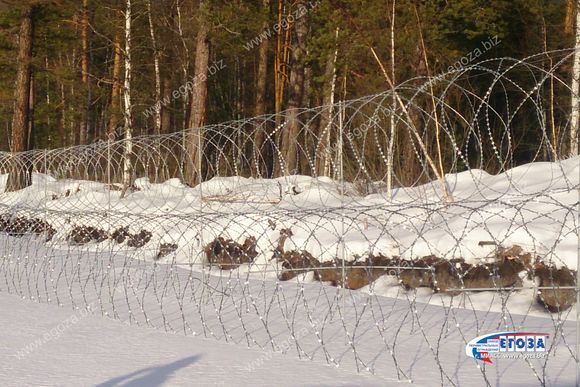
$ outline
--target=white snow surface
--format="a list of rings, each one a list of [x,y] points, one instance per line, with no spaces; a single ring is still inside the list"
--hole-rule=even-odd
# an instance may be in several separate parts
[[[261,350],[241,337],[228,343],[210,336],[203,337],[194,312],[198,306],[189,303],[185,304],[194,331],[186,336],[180,330],[172,333],[127,323],[129,316],[119,309],[119,321],[101,317],[97,300],[88,299],[90,313],[67,302],[60,308],[53,304],[39,304],[0,292],[0,309],[9,313],[0,313],[0,328],[3,332],[0,344],[0,385],[5,386],[186,386],[212,386],[385,386],[407,384],[430,386],[450,381],[461,386],[478,386],[483,384],[481,364],[465,355],[465,342],[481,334],[497,331],[499,327],[549,333],[553,341],[550,357],[544,360],[500,359],[485,367],[486,377],[491,385],[537,385],[545,371],[545,384],[550,386],[573,385],[576,370],[564,336],[574,342],[574,324],[566,321],[511,315],[508,323],[502,314],[475,312],[459,308],[449,309],[417,303],[412,304],[416,314],[412,318],[405,303],[395,299],[375,298],[388,313],[378,325],[388,324],[379,338],[369,315],[361,320],[355,308],[343,308],[341,318],[324,324],[326,348],[341,363],[337,366],[327,363],[316,333],[300,310],[295,316],[297,338],[301,347],[312,356],[311,360],[298,360],[285,320],[277,317],[279,310],[272,310],[268,326],[280,346],[286,341],[290,350],[284,353],[270,349],[260,322],[246,316],[244,329],[264,345]],[[356,375],[350,347],[340,333],[343,322],[350,326],[356,322],[360,327],[356,339],[357,355],[369,362],[373,375],[363,369]],[[173,327],[178,327],[180,318],[175,305],[165,304],[166,314]],[[222,317],[231,334],[236,331],[237,318],[224,313]],[[317,298],[314,283],[303,289],[309,304]],[[319,320],[330,311],[320,304],[314,317]],[[82,306],[82,294],[72,294],[71,303]],[[205,320],[217,335],[221,336],[216,321]],[[406,376],[398,375],[393,359],[397,359],[399,366]],[[289,289],[284,296],[295,297],[299,293]],[[438,367],[443,367],[446,373],[442,376]],[[150,322],[161,322],[158,316]],[[541,373],[535,376],[531,367]],[[364,297],[360,297],[358,305],[362,304]],[[454,317],[448,320],[449,311]]]
[[[275,179],[259,179],[238,177],[216,177],[192,189],[175,178],[156,185],[143,177],[135,181],[136,190],[125,197],[102,183],[77,180],[58,180],[48,175],[34,174],[32,185],[20,191],[0,194],[0,208],[17,214],[45,218],[58,232],[51,243],[56,248],[69,249],[66,237],[77,225],[90,225],[110,232],[126,225],[134,234],[145,228],[154,234],[149,244],[137,250],[124,246],[114,248],[134,257],[150,261],[157,255],[160,243],[176,243],[180,248],[164,258],[161,262],[202,265],[205,258],[203,247],[220,235],[243,243],[248,236],[256,237],[259,255],[252,264],[239,267],[242,273],[249,272],[257,278],[275,280],[279,267],[271,258],[282,228],[290,228],[294,235],[285,242],[285,249],[307,250],[322,262],[343,257],[347,260],[364,259],[369,253],[413,259],[431,254],[448,259],[462,257],[469,263],[478,263],[493,254],[494,246],[479,246],[480,241],[493,241],[507,247],[516,244],[557,266],[576,269],[578,258],[578,198],[580,183],[580,156],[557,162],[537,162],[519,166],[496,176],[477,169],[446,175],[445,180],[454,200],[445,202],[438,181],[417,187],[395,189],[391,201],[383,191],[362,196],[354,184],[338,182],[326,177],[288,176]],[[407,297],[393,278],[384,277],[365,290],[391,297]],[[478,310],[501,310],[502,301],[493,292],[471,295],[469,302]],[[511,298],[514,313],[546,313],[533,305],[532,290],[520,292],[521,297]],[[422,302],[445,304],[451,299],[443,295],[434,297],[429,289],[420,289],[415,296]],[[84,250],[102,251],[112,248],[113,241],[83,245]],[[312,281],[311,275],[295,279],[299,281]],[[0,176],[0,183],[7,181],[5,176]]]
[[[203,243],[213,240],[218,235],[241,241],[253,235],[268,256],[279,238],[279,228],[290,228],[294,233],[286,248],[306,249],[322,261],[342,256],[340,235],[344,235],[345,259],[351,260],[369,253],[391,255],[413,258],[431,254],[446,258],[461,257],[472,263],[489,254],[490,248],[479,247],[477,242],[492,240],[507,246],[517,244],[554,262],[575,270],[577,259],[579,156],[555,163],[537,162],[524,165],[495,176],[477,169],[449,175],[445,178],[454,200],[450,204],[442,200],[439,181],[417,187],[396,189],[390,202],[383,192],[361,196],[351,183],[341,184],[326,177],[291,176],[274,179],[258,179],[238,177],[216,177],[194,188],[187,188],[175,178],[160,184],[150,183],[147,178],[138,178],[134,184],[139,190],[121,198],[119,191],[112,191],[103,183],[74,180],[57,180],[48,175],[34,174],[32,185],[24,190],[0,194],[0,208],[28,214],[45,212],[46,219],[57,227],[62,240],[74,225],[90,225],[110,231],[127,224],[134,233],[144,228],[154,233],[154,238],[149,247],[162,242],[177,243],[180,248],[176,260],[183,263],[197,259]],[[7,178],[4,174],[0,179],[0,193]],[[268,219],[277,224],[276,231],[271,228]]]
[[[332,386],[383,386],[390,381],[369,375],[357,374],[318,362],[300,360],[295,357],[275,352],[268,352],[200,337],[184,337],[179,334],[170,334],[149,328],[132,326],[85,311],[74,311],[53,305],[33,303],[5,293],[0,293],[0,310],[11,313],[0,313],[0,329],[3,333],[0,343],[0,385],[5,387],[40,386],[140,386]],[[252,364],[256,364],[252,370],[247,369]]]
[[[0,212],[45,219],[58,231],[50,243],[36,236],[12,237],[0,234],[0,253],[4,254],[1,289],[40,301],[75,307],[89,303],[101,306],[96,315],[81,315],[82,311],[29,302],[0,292],[0,328],[4,332],[0,341],[0,386],[43,385],[50,386],[95,385],[106,386],[193,385],[389,385],[398,382],[389,344],[395,341],[394,357],[409,379],[419,385],[441,384],[448,377],[459,385],[482,385],[481,365],[465,356],[465,340],[503,328],[550,333],[556,347],[548,360],[529,363],[546,375],[547,385],[572,385],[576,373],[570,349],[574,342],[576,306],[560,314],[549,314],[535,302],[532,281],[523,280],[528,289],[510,293],[481,292],[452,297],[423,288],[405,292],[393,276],[384,276],[358,292],[312,283],[312,272],[287,282],[276,282],[277,264],[270,259],[282,228],[290,228],[294,235],[286,241],[285,249],[306,249],[322,261],[342,257],[353,261],[371,253],[414,258],[432,254],[445,258],[462,257],[473,264],[493,253],[492,247],[479,247],[479,241],[494,241],[508,247],[514,243],[550,262],[576,270],[578,255],[578,194],[580,186],[580,157],[557,162],[527,164],[495,176],[475,170],[445,176],[453,201],[443,200],[439,181],[413,188],[395,189],[393,198],[386,198],[385,191],[362,195],[355,184],[305,176],[289,176],[271,180],[236,177],[218,177],[191,189],[175,178],[157,185],[141,177],[134,182],[137,189],[123,198],[106,184],[89,181],[56,179],[48,175],[34,174],[32,185],[21,191],[0,194]],[[233,271],[203,268],[203,247],[218,236],[243,242],[248,236],[256,237],[259,253],[254,263]],[[135,234],[143,229],[153,232],[153,239],[140,249],[107,241],[72,247],[66,239],[72,228],[87,224],[110,232],[125,225]],[[528,364],[521,360],[499,361],[486,371],[491,385],[529,385],[539,382]],[[212,292],[207,299],[225,304],[218,314],[215,304],[201,301],[182,303],[169,292],[163,305],[157,302],[155,286],[189,284],[191,291],[204,280],[210,289],[227,290],[227,297]],[[294,332],[306,331],[299,344],[314,356],[312,361],[301,361],[288,353],[267,352],[271,332],[279,344],[287,340],[289,320]],[[358,353],[375,372],[375,376],[356,376],[344,331],[357,325],[356,346]],[[327,365],[312,317],[324,322],[324,346],[340,360],[340,368]],[[171,265],[151,265],[161,243],[176,243],[180,248],[160,261]],[[263,327],[263,314],[270,296],[285,301],[266,313],[267,335]],[[153,270],[154,285],[129,278]],[[164,333],[142,325],[169,329],[174,330],[188,335]],[[66,325],[66,329],[46,341],[46,334]],[[249,298],[258,305],[253,309],[240,309]],[[139,312],[141,299],[146,300],[147,316]],[[267,358],[250,372],[248,365]],[[96,316],[100,314],[116,316],[119,321]],[[6,176],[0,176],[0,193],[6,182]],[[445,378],[439,373],[438,366],[446,370]],[[248,333],[257,341],[247,343]],[[122,324],[133,319],[138,325]],[[18,358],[24,349],[34,349]],[[128,297],[134,289],[139,297]],[[295,313],[287,315],[290,304]]]

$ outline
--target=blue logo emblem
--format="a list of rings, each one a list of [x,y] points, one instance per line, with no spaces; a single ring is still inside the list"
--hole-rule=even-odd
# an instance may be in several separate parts
[[[547,346],[547,342],[549,335],[545,333],[525,332],[497,332],[477,337],[468,342],[466,346],[466,354],[470,357],[492,364],[492,358],[511,358],[540,357],[546,356]]]

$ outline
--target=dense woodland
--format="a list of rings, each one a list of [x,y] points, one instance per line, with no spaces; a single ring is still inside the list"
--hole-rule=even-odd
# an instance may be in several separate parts
[[[576,2],[572,0],[235,0],[2,0],[0,8],[0,149],[16,152],[32,149],[51,149],[132,135],[169,133],[204,125],[306,107],[319,106],[388,90],[393,84],[446,71],[468,55],[472,61],[505,56],[519,58],[574,46]],[[569,128],[571,106],[570,91],[557,84],[545,97],[553,128]],[[554,130],[554,155],[546,151],[545,159],[569,152],[568,132]],[[536,141],[536,136],[523,119],[510,125],[523,143]],[[572,60],[559,67],[557,76],[572,83]],[[547,53],[538,65],[549,69],[561,57]],[[482,88],[476,77],[468,83],[475,94]],[[293,133],[289,131],[278,140],[283,150]],[[402,136],[396,146],[402,150],[411,140]],[[521,79],[522,86],[532,88],[533,80]],[[456,109],[462,110],[462,99],[458,96]],[[384,77],[384,67],[389,74],[390,84]],[[399,169],[405,169],[404,163],[399,160]]]

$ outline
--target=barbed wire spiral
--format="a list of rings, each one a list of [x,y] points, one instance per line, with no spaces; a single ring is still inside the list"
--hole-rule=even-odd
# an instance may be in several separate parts
[[[435,369],[441,385],[496,384],[513,374],[528,378],[520,383],[557,384],[575,374],[575,315],[578,232],[579,158],[567,156],[570,122],[553,117],[566,117],[564,105],[547,103],[550,91],[567,98],[572,94],[566,74],[573,54],[572,50],[551,51],[554,67],[545,68],[544,52],[524,59],[496,58],[449,71],[436,77],[412,79],[380,94],[311,109],[299,109],[162,135],[134,137],[131,141],[113,138],[90,145],[19,153],[0,153],[0,188],[13,179],[30,179],[30,187],[0,194],[0,290],[35,300],[84,309],[90,307],[125,322],[282,352],[395,380],[434,383],[426,369]],[[551,340],[546,357],[494,364],[494,369],[464,355],[466,342],[485,332],[523,330],[549,331]],[[477,90],[471,81],[476,78],[489,86]],[[250,373],[259,365],[247,364]]]

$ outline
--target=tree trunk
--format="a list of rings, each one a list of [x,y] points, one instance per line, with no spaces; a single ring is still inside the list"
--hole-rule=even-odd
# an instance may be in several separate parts
[[[155,82],[155,104],[154,135],[161,135],[162,117],[162,104],[161,97],[162,89],[160,69],[160,52],[158,48],[157,40],[152,15],[151,4],[151,0],[146,0],[147,13],[148,19],[149,29],[152,45],[154,62]],[[155,148],[151,160],[153,161],[147,165],[148,173],[150,173],[150,180],[155,183],[160,183],[159,169],[160,159],[160,138],[155,138]]]
[[[422,25],[417,7],[415,4],[414,8],[422,51],[425,65],[425,69],[429,80],[429,95],[431,102],[432,113],[431,114],[435,124],[435,144],[437,152],[438,168],[438,172],[434,171],[439,178],[443,193],[446,201],[452,201],[452,198],[449,192],[446,184],[443,178],[444,174],[443,158],[441,144],[440,134],[441,130],[440,128],[436,102],[435,101],[435,95],[433,87],[433,83],[431,80],[431,76],[425,43],[424,40],[422,30]],[[428,128],[425,126],[425,132],[429,133]],[[427,153],[424,156],[426,160],[429,156]]]
[[[411,126],[406,125],[400,125],[401,134],[397,135],[400,145],[402,156],[400,160],[399,172],[397,174],[404,185],[409,186],[427,182],[426,176],[422,176],[423,169],[419,158],[420,152],[419,148],[416,143],[414,135],[410,126],[416,128],[419,136],[423,136],[424,118],[422,114],[424,101],[420,100],[422,96],[418,96],[412,101],[413,105],[408,106],[409,117],[412,122],[407,123]],[[427,75],[423,52],[419,44],[416,49],[416,62],[412,64],[414,78]],[[424,140],[425,144],[429,144],[429,140]]]
[[[263,39],[260,44],[258,55],[258,65],[256,87],[255,110],[254,112],[255,116],[263,116],[266,112],[267,75],[268,57],[268,39]],[[252,176],[267,176],[267,167],[265,161],[270,158],[267,149],[263,149],[266,139],[266,122],[261,122],[259,127],[255,128],[254,143],[254,161],[252,165]],[[263,0],[263,6],[268,14],[270,0]],[[269,27],[269,23],[266,17],[262,26],[262,30],[266,31]]]
[[[131,57],[131,33],[132,13],[131,0],[126,0],[125,23],[125,42],[124,63],[125,67],[123,95],[124,105],[124,130],[125,134],[124,143],[123,166],[123,189],[121,197],[124,197],[131,184],[132,167],[131,163],[132,147],[132,112],[131,89],[132,66]]]
[[[171,114],[170,110],[168,106],[163,105],[161,108],[161,127],[160,129],[161,133],[169,133],[171,129]],[[172,84],[172,80],[170,76],[166,75],[162,81],[162,101],[171,101]]]
[[[209,60],[208,26],[205,20],[207,3],[206,0],[201,0],[200,5],[198,18],[199,22],[199,29],[196,40],[196,51],[194,67],[196,81],[193,85],[191,103],[191,110],[189,122],[189,132],[187,144],[189,151],[185,161],[185,182],[191,186],[197,184],[202,176],[203,152],[203,127],[205,123],[206,116],[208,64]]]
[[[326,78],[326,83],[324,93],[323,102],[324,110],[320,122],[317,141],[318,145],[315,152],[317,167],[317,176],[330,176],[332,156],[331,139],[332,121],[334,113],[334,105],[336,85],[336,65],[338,54],[338,41],[339,29],[337,28],[335,32],[335,49],[333,55],[329,56],[326,66],[325,74]]]
[[[67,132],[66,128],[68,124],[67,115],[67,110],[68,108],[66,99],[65,92],[64,84],[61,83],[60,87],[61,101],[61,121],[60,126],[61,146],[65,148],[68,144],[68,140]]]
[[[79,130],[79,144],[87,144],[88,140],[88,124],[90,107],[89,78],[89,19],[88,0],[83,0],[79,24],[80,24],[81,52],[81,74],[82,92],[86,99],[86,105],[82,115]]]
[[[296,41],[295,46],[292,51],[292,61],[289,84],[289,89],[288,112],[286,119],[286,124],[282,131],[282,138],[281,151],[284,157],[285,166],[280,166],[280,173],[293,174],[299,172],[300,160],[299,149],[297,139],[300,133],[301,125],[298,115],[304,92],[306,43],[306,36],[308,32],[308,18],[307,11],[300,11],[303,15],[296,20],[295,31],[295,37]],[[305,1],[298,1],[297,6],[298,9],[305,8]]]
[[[286,30],[278,31],[277,35],[277,39],[275,59],[274,69],[275,75],[275,113],[279,113],[282,108],[283,93],[285,80],[285,69],[286,59],[285,53],[286,47],[285,43],[287,34],[291,28],[287,28]],[[277,13],[277,17],[278,25],[281,25],[284,15],[284,0],[278,0]]]
[[[571,114],[571,118],[570,137],[569,141],[570,145],[570,149],[569,153],[572,157],[578,155],[578,131],[580,115],[580,16],[577,14],[580,9],[579,0],[576,5],[576,15],[575,46],[575,50],[573,58],[572,90],[571,107],[572,105]]]
[[[33,120],[34,114],[35,98],[34,91],[35,87],[34,84],[35,82],[34,75],[31,71],[30,81],[29,102],[29,115],[27,131],[27,139],[26,141],[27,145],[27,149],[34,149],[35,145],[35,137],[33,136],[34,130],[34,118]]]
[[[312,176],[316,176],[316,165],[311,164],[316,145],[315,141],[315,137],[310,130],[301,130],[298,140],[301,145],[302,149],[300,152],[301,156],[299,162],[299,169],[301,174]],[[300,107],[308,108],[312,107],[312,101],[313,93],[312,89],[313,77],[313,72],[311,67],[306,62],[304,69],[304,84],[301,102],[300,103]],[[311,113],[302,114],[302,120],[310,120],[312,117]],[[307,50],[304,55],[309,56]]]
[[[190,54],[183,30],[181,8],[180,4],[182,0],[177,0],[175,3],[176,18],[175,19],[176,23],[175,27],[177,30],[183,47],[182,62],[181,60],[183,79],[182,83],[189,82]],[[190,102],[189,104],[190,93],[186,92],[182,99],[182,104],[181,102],[182,109],[181,122],[182,130],[186,130],[189,124],[190,110]],[[188,165],[183,166],[187,172]]]
[[[151,9],[151,1],[147,0],[146,2],[150,36],[152,41],[152,45],[154,58],[155,84],[155,115],[154,130],[155,134],[161,134],[161,120],[162,122],[161,114],[162,107],[161,100],[161,86],[160,63],[160,53],[157,46],[157,41],[153,21]]]
[[[564,32],[568,34],[570,34],[574,32],[574,14],[575,16],[574,9],[575,11],[574,2],[578,0],[567,0],[566,3],[566,13],[564,23]]]
[[[275,105],[276,120],[275,123],[275,146],[279,148],[281,134],[280,130],[282,121],[282,117],[278,114],[282,111],[284,99],[286,82],[287,82],[287,70],[289,58],[290,41],[293,24],[288,22],[286,27],[281,29],[277,33],[277,38],[274,62]],[[278,0],[277,13],[277,25],[283,25],[283,21],[286,17],[285,13],[285,0]],[[276,170],[273,174],[279,174],[280,165],[276,165]]]
[[[393,165],[395,137],[396,132],[395,123],[395,111],[397,111],[397,104],[394,86],[396,83],[396,75],[395,70],[396,66],[395,61],[395,34],[396,12],[396,0],[393,0],[392,6],[390,31],[391,59],[392,98],[392,112],[390,115],[390,133],[387,158],[387,194],[389,201],[392,200],[393,178]]]
[[[18,54],[17,58],[18,64],[15,88],[15,102],[12,129],[12,152],[23,152],[28,150],[29,145],[27,140],[28,136],[30,116],[30,108],[31,76],[32,72],[31,68],[33,37],[33,5],[28,5],[22,10],[18,42]],[[6,192],[17,191],[31,184],[30,175],[30,167],[26,161],[22,154],[15,154],[14,158],[6,187]]]
[[[172,92],[175,79],[179,79],[175,67],[179,61],[178,48],[179,45],[165,35],[158,33],[160,43],[158,49],[160,58],[161,76],[161,101],[163,101],[161,108],[161,133],[168,133],[172,131],[172,126],[177,126],[174,117],[173,109],[175,106],[172,102]],[[170,29],[173,33],[181,31],[177,19],[177,11],[179,0],[164,6],[168,14],[164,24],[166,29]],[[184,95],[183,100],[187,99]],[[175,36],[171,35],[172,38]]]
[[[550,161],[550,156],[553,161],[558,160],[558,140],[557,142],[558,135],[555,123],[554,98],[554,77],[550,77],[549,102],[549,117],[551,138],[543,148],[544,158],[546,161]],[[553,67],[553,61],[548,49],[548,41],[546,23],[544,15],[544,10],[542,10],[541,21],[541,26],[543,45],[543,49],[546,59],[542,63],[545,72],[549,72]],[[552,154],[548,156],[548,150]],[[545,136],[548,136],[547,132]]]
[[[112,74],[112,80],[111,99],[110,108],[111,106],[110,116],[108,124],[108,133],[109,139],[115,139],[116,132],[120,119],[120,104],[121,82],[121,66],[123,55],[121,44],[121,31],[118,29],[115,34],[113,44],[114,48],[114,52]]]

